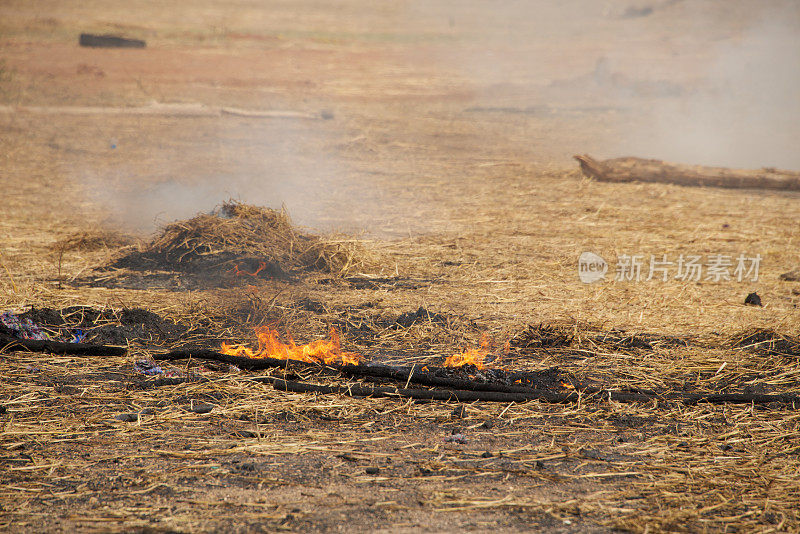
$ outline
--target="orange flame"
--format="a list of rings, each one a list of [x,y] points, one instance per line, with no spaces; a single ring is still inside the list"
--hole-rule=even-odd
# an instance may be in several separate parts
[[[236,264],[230,269],[226,272],[232,273],[236,276],[247,275],[253,277],[257,277],[262,270],[266,268],[266,262],[260,261],[257,269],[255,272],[251,273],[247,271],[240,269],[240,264]]]
[[[492,339],[486,332],[481,337],[480,348],[469,349],[459,354],[448,356],[444,363],[444,367],[461,367],[467,365],[472,365],[479,369],[485,369],[486,365],[484,361],[492,345]]]
[[[222,343],[221,351],[223,354],[253,358],[270,358],[288,360],[295,360],[313,363],[331,364],[336,363],[358,365],[363,356],[357,353],[342,351],[339,333],[334,329],[330,330],[330,340],[318,340],[300,346],[296,345],[291,335],[287,334],[289,344],[284,343],[279,340],[277,331],[268,326],[257,327],[258,350],[253,350],[244,345]]]

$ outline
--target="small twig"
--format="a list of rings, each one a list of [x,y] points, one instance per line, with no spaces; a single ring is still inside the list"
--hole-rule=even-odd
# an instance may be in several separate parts
[[[57,277],[58,283],[57,287],[60,291],[62,288],[62,261],[65,248],[64,246],[60,246],[58,249],[57,272]]]

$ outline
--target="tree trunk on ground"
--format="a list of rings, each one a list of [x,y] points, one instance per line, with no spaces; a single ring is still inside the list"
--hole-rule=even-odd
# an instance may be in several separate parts
[[[598,161],[587,155],[575,155],[575,159],[579,162],[581,170],[586,177],[608,182],[638,182],[667,183],[685,186],[767,189],[774,190],[800,191],[800,172],[785,171],[772,168],[765,168],[757,170],[749,170],[675,164],[665,162],[660,160],[629,157]]]

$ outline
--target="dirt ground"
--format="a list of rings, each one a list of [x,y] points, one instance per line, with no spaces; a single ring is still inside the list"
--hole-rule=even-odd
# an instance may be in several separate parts
[[[133,363],[159,350],[190,343],[213,348],[226,338],[250,343],[254,326],[273,321],[304,342],[324,337],[331,325],[341,329],[347,347],[378,363],[437,363],[488,334],[510,340],[531,325],[553,325],[576,337],[563,347],[513,347],[500,363],[511,370],[560,369],[609,389],[800,394],[800,283],[780,276],[799,267],[800,193],[593,182],[580,176],[572,154],[658,156],[626,152],[657,133],[650,112],[699,91],[715,50],[740,41],[764,9],[781,7],[800,17],[793,2],[585,2],[446,5],[442,2],[193,2],[22,2],[0,2],[0,243],[2,311],[84,306],[111,311],[106,323],[124,327],[121,310],[143,308],[179,325],[161,337],[126,329],[127,356],[97,358],[0,350],[0,528],[9,531],[197,532],[339,531],[766,532],[800,532],[798,416],[792,405],[620,403],[595,396],[564,405],[540,402],[459,404],[281,392],[251,379],[253,373],[191,362],[164,364],[164,370],[210,379],[156,387],[143,385]],[[332,239],[360,240],[370,261],[342,278],[327,274],[218,287],[99,287],[84,282],[119,253],[120,242],[85,248],[56,245],[84,232],[122,231],[145,243],[165,223],[207,212],[232,197],[249,204],[287,209],[296,224]],[[758,281],[614,281],[613,264],[622,255],[761,256]],[[119,33],[148,41],[146,49],[90,49],[77,46],[80,32]],[[584,285],[578,278],[578,256],[589,250],[612,264],[607,281]],[[421,307],[452,319],[398,327],[395,319]],[[618,340],[635,332],[682,340],[633,346]],[[252,111],[303,111],[304,117],[257,117]],[[744,306],[745,296],[756,290],[765,306]],[[768,334],[740,342],[757,329]]]

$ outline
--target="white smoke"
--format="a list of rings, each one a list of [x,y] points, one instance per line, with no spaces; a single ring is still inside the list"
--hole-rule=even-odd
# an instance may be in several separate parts
[[[111,224],[129,230],[147,233],[171,221],[189,218],[200,212],[210,212],[228,199],[279,209],[285,206],[296,224],[328,228],[327,219],[335,220],[337,226],[346,226],[353,211],[341,206],[365,201],[366,193],[348,196],[347,166],[336,154],[328,132],[330,121],[281,119],[249,120],[223,117],[216,125],[205,123],[201,130],[186,133],[186,139],[177,139],[170,143],[137,143],[137,139],[115,138],[113,154],[102,168],[83,168],[75,178],[83,185],[87,198],[103,208]],[[176,118],[172,128],[191,125],[191,119]],[[126,155],[125,150],[143,154],[140,159]]]
[[[594,139],[594,146],[574,146],[566,152],[579,153],[595,149],[605,157],[631,155],[702,164],[757,168],[767,166],[800,169],[800,34],[800,2],[781,0],[756,1],[752,0],[567,0],[556,2],[507,0],[459,3],[419,1],[413,4],[412,20],[421,19],[438,32],[454,34],[453,46],[442,46],[436,59],[444,70],[457,70],[473,91],[474,109],[554,117],[558,120],[597,120],[590,114],[607,110],[616,113],[602,139]]]
[[[800,7],[792,12],[782,12],[779,18],[774,12],[759,20],[738,39],[729,40],[714,47],[712,60],[697,87],[683,97],[659,101],[650,111],[651,127],[636,131],[618,149],[636,155],[655,157],[679,162],[749,168],[772,167],[800,170]]]

